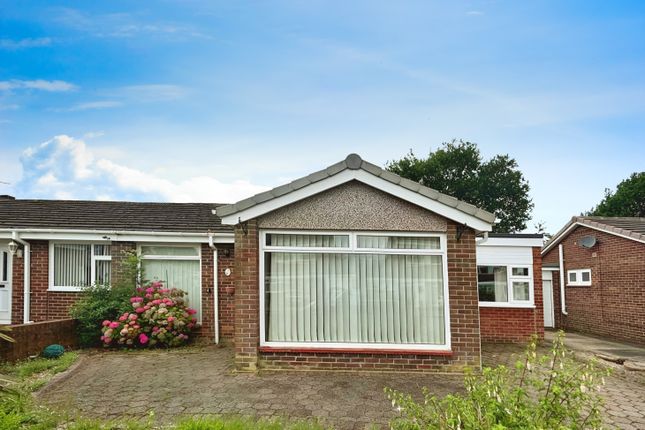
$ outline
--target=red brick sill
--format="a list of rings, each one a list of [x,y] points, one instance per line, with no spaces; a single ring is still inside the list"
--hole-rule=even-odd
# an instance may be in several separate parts
[[[341,354],[358,354],[397,355],[417,355],[440,356],[452,356],[454,351],[428,350],[391,349],[372,349],[350,348],[296,348],[274,347],[263,346],[259,348],[260,352],[275,353],[327,353],[332,354],[336,353]]]

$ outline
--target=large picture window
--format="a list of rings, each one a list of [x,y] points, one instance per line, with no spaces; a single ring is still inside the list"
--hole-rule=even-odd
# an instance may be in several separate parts
[[[153,245],[140,245],[141,264],[144,280],[149,281],[161,281],[169,288],[177,288],[187,292],[186,300],[189,306],[197,310],[196,318],[201,322],[201,259],[199,246]]]
[[[532,275],[530,266],[481,265],[477,266],[479,298],[480,306],[532,306],[533,302],[532,281]]]
[[[409,234],[340,233],[266,232],[262,236],[263,279],[261,307],[263,312],[261,343],[265,346],[339,348],[416,349],[449,349],[445,240],[445,236],[437,235],[418,236]]]
[[[105,244],[54,242],[50,244],[50,291],[79,291],[83,287],[95,284],[110,285],[111,263],[110,245]]]

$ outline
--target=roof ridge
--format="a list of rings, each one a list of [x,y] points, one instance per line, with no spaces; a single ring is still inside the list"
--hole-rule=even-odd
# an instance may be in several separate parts
[[[460,200],[414,181],[402,177],[364,160],[357,153],[350,153],[345,159],[328,167],[267,191],[255,195],[232,204],[226,205],[218,209],[218,215],[225,216],[241,211],[275,198],[279,197],[330,177],[347,170],[362,170],[391,183],[395,184],[464,213],[489,223],[493,223],[495,219],[494,214],[469,203]]]

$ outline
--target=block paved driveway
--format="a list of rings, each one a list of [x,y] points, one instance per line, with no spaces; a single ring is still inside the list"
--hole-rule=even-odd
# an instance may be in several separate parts
[[[174,351],[110,352],[87,354],[75,368],[56,379],[37,394],[39,401],[90,417],[115,418],[124,416],[141,418],[153,409],[159,421],[164,422],[182,415],[197,416],[203,414],[238,414],[270,417],[279,416],[298,418],[315,417],[340,429],[365,429],[371,422],[384,426],[395,413],[383,392],[385,386],[411,393],[420,393],[422,387],[427,386],[434,393],[441,395],[462,389],[462,376],[458,375],[373,373],[307,372],[267,372],[259,374],[236,374],[231,371],[232,349],[209,346]],[[615,376],[608,379],[604,392],[607,402],[608,424],[627,429],[645,429],[645,384],[623,376]],[[523,348],[510,345],[485,345],[483,357],[486,365],[512,362]]]

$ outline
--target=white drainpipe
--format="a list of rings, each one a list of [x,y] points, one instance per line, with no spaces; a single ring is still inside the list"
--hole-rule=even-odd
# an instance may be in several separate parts
[[[213,270],[214,306],[214,327],[215,343],[219,345],[219,326],[218,303],[218,251],[214,244],[214,240],[213,233],[208,232],[209,246],[213,251]]]
[[[23,323],[27,324],[31,322],[30,319],[30,244],[24,240],[20,239],[17,232],[13,231],[11,239],[22,244],[24,248],[23,257],[23,273],[24,277],[23,282]]]
[[[564,264],[563,245],[559,243],[559,263],[560,279],[561,313],[565,315],[569,315],[566,309],[565,292],[565,281]]]

